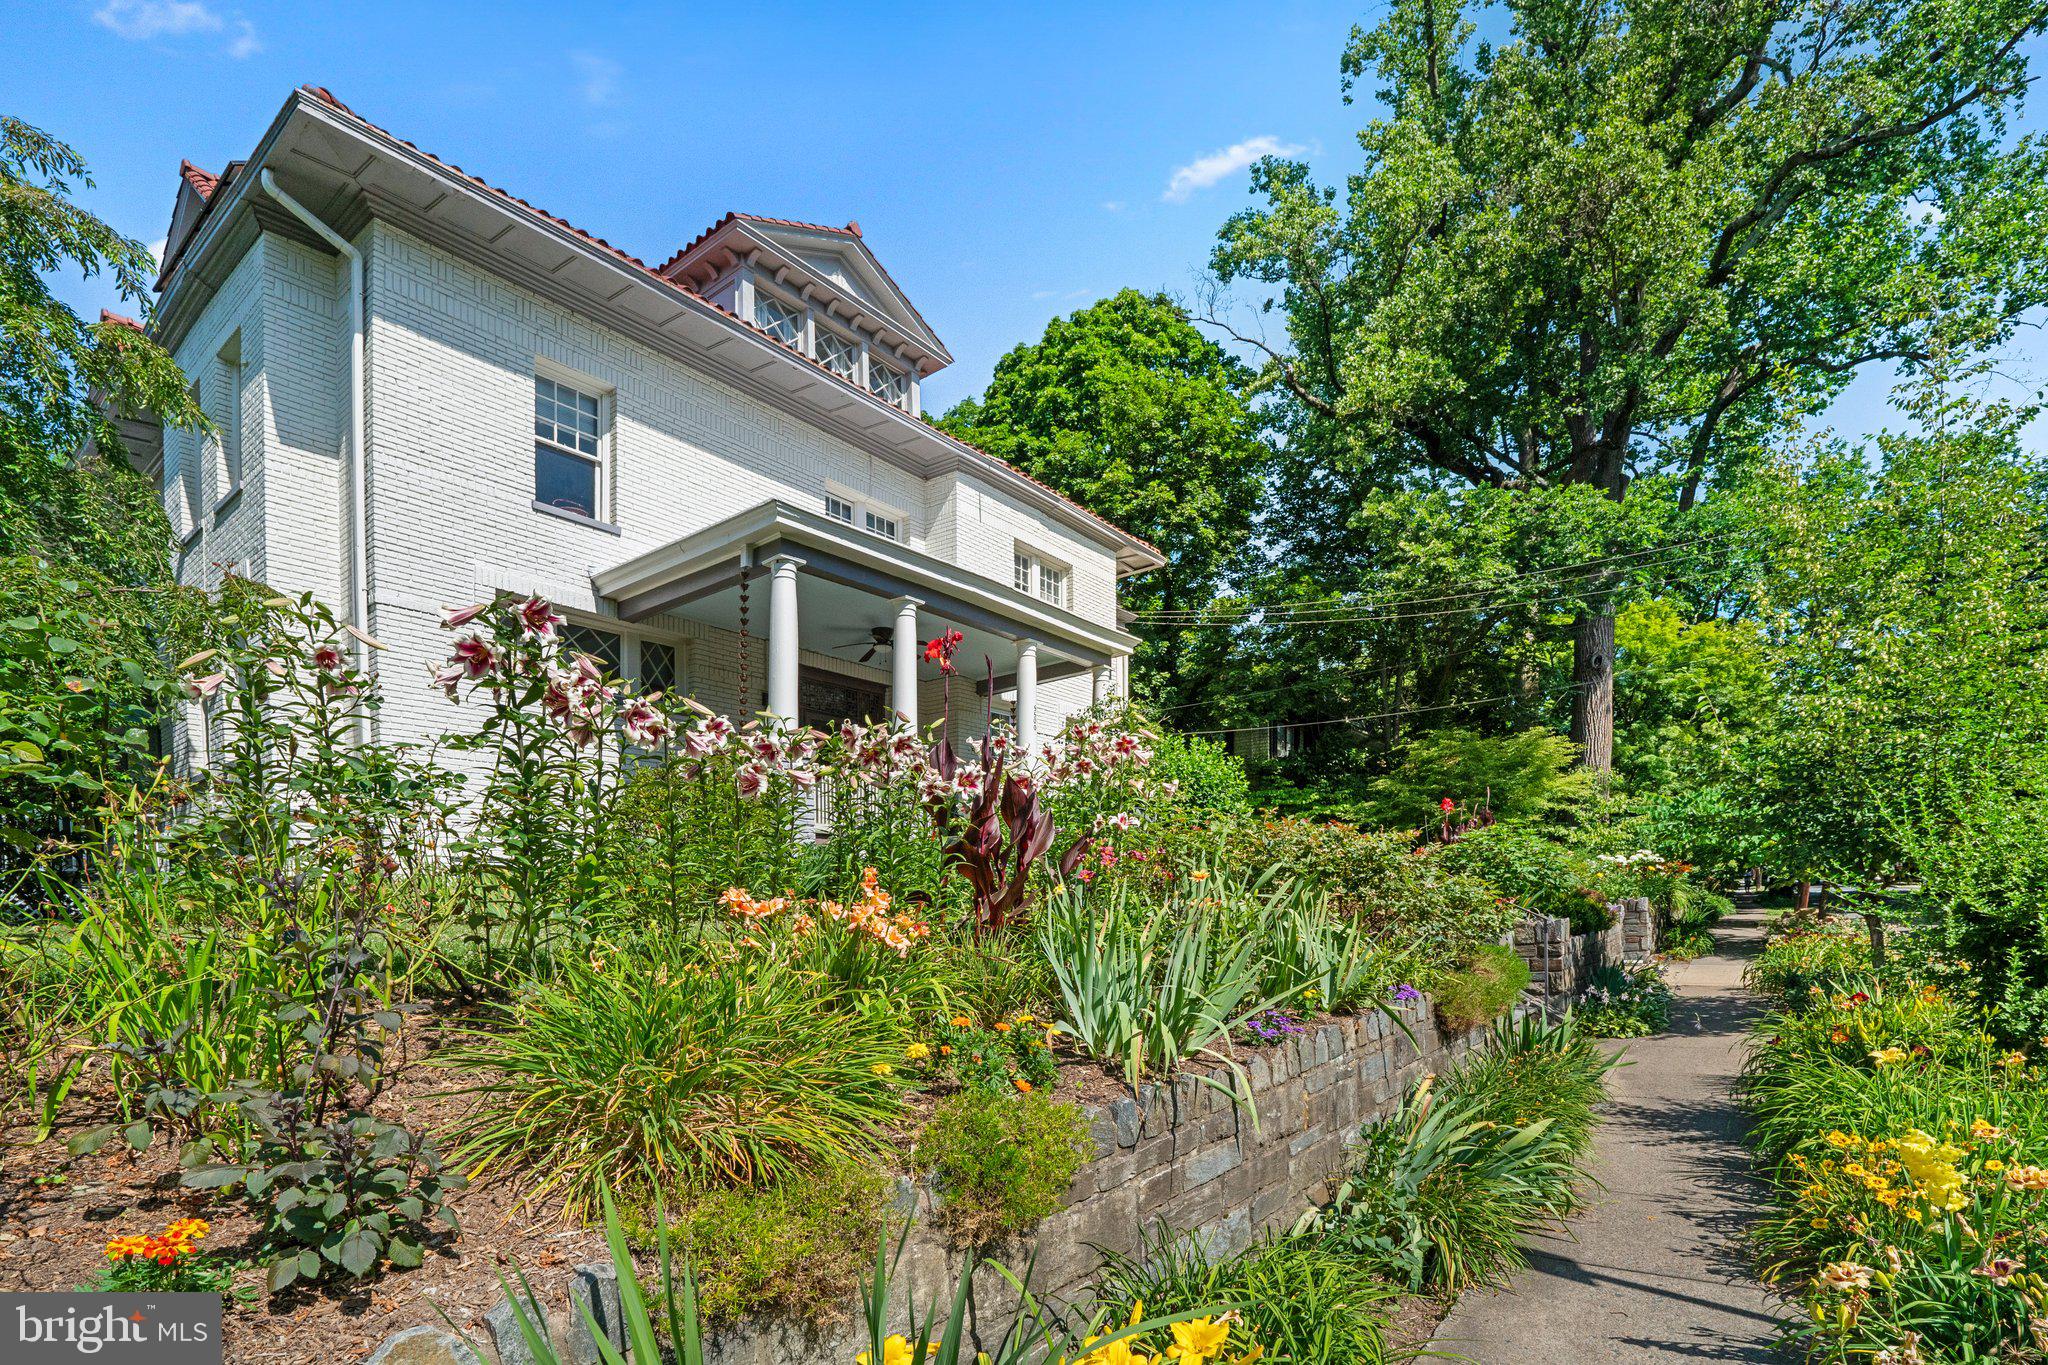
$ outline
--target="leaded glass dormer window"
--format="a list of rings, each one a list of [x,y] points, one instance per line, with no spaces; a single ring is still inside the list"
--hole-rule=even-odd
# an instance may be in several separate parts
[[[802,316],[800,311],[785,304],[768,293],[757,290],[755,294],[755,323],[765,332],[786,345],[800,348],[802,329]]]
[[[871,355],[869,362],[868,385],[871,392],[884,401],[900,407],[906,406],[909,392],[907,376],[901,371],[879,362]]]
[[[855,375],[858,362],[858,348],[855,343],[820,326],[817,335],[817,360],[835,374],[850,379]]]

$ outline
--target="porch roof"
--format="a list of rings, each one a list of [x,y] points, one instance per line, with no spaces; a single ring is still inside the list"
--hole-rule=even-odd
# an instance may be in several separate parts
[[[1081,665],[1098,666],[1132,651],[1137,639],[1120,628],[1099,624],[1018,591],[1005,584],[778,499],[772,499],[697,532],[593,574],[596,595],[614,603],[621,619],[634,623],[665,612],[679,612],[737,589],[742,567],[750,567],[765,607],[766,561],[782,554],[803,560],[802,574],[882,598],[917,597],[924,612],[970,630],[1011,639],[1029,638]]]

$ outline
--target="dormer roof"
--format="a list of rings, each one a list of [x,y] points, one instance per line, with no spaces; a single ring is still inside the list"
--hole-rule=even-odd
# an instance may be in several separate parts
[[[659,275],[700,291],[743,261],[805,299],[825,304],[856,325],[876,333],[913,361],[924,376],[950,365],[953,356],[870,249],[857,221],[839,227],[730,211],[658,268]]]

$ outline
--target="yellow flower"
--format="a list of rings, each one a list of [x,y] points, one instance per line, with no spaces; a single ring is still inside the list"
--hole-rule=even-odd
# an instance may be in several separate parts
[[[886,1062],[876,1062],[870,1068],[871,1072],[878,1077],[886,1077],[893,1073],[893,1066]]]
[[[1984,1170],[1994,1174],[2005,1170],[2005,1163],[1999,1160],[1993,1159],[1984,1163]]]
[[[1874,1064],[1880,1067],[1896,1063],[1905,1059],[1908,1054],[1905,1049],[1895,1046],[1888,1046],[1872,1052],[1869,1055]]]
[[[1202,1316],[1191,1321],[1173,1324],[1171,1330],[1174,1342],[1167,1353],[1169,1359],[1180,1361],[1185,1365],[1203,1365],[1221,1352],[1228,1339],[1230,1329],[1228,1324]]]
[[[2004,1173],[2006,1182],[2014,1188],[2035,1191],[2048,1190],[2048,1169],[2033,1165],[2020,1165]]]
[[[1153,1365],[1154,1357],[1144,1354],[1141,1348],[1142,1344],[1131,1338],[1124,1338],[1095,1349],[1082,1359],[1079,1365]],[[1090,1338],[1088,1344],[1092,1344],[1095,1338]]]
[[[2027,1059],[2023,1053],[2015,1051],[2006,1053],[2001,1059],[2001,1064],[2006,1067],[2015,1069],[2025,1066]]]
[[[906,1047],[905,1054],[906,1058],[911,1061],[921,1061],[931,1056],[931,1048],[923,1042],[915,1042]]]
[[[901,1334],[893,1334],[885,1339],[880,1365],[910,1365],[914,1358],[914,1348]],[[856,1359],[856,1365],[874,1365],[871,1351],[861,1351]],[[927,1343],[927,1356],[938,1350],[939,1342]]]
[[[1206,880],[1210,875],[1208,871],[1203,869],[1197,869],[1190,873],[1191,880],[1198,882]]]
[[[1860,1141],[1857,1137],[1835,1129],[1826,1134],[1824,1140],[1830,1145],[1840,1149],[1848,1149],[1859,1145]]]
[[[2005,1137],[2005,1131],[1990,1124],[1980,1117],[1973,1119],[1969,1130],[1971,1138],[1978,1141],[1996,1140]]]

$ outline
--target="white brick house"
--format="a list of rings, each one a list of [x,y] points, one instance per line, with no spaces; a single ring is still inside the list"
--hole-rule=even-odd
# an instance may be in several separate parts
[[[1122,682],[1133,640],[1117,621],[1118,580],[1160,565],[1154,548],[920,418],[919,383],[952,359],[864,242],[861,231],[730,214],[655,268],[393,137],[314,87],[293,93],[249,157],[215,175],[184,166],[152,328],[192,379],[219,436],[175,432],[138,442],[137,461],[159,469],[183,583],[211,587],[232,570],[288,591],[311,590],[383,642],[380,742],[419,741],[460,725],[462,716],[426,684],[426,664],[447,651],[440,612],[504,589],[550,597],[621,674],[740,716],[766,710],[810,723],[891,712],[930,724],[953,686],[956,720],[979,719],[983,655],[995,664],[999,708],[1039,735]],[[917,645],[948,628],[963,631],[962,675],[946,683]],[[178,747],[205,743],[195,723]]]

